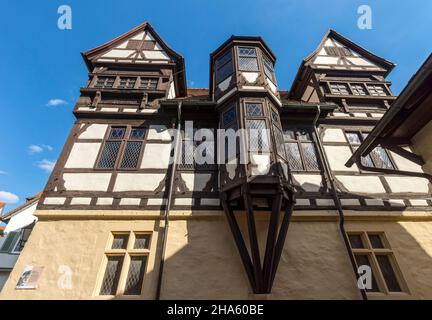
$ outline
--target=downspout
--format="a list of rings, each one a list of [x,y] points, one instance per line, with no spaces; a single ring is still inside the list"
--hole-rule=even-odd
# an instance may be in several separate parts
[[[316,124],[319,118],[321,111],[320,105],[317,105],[317,112],[313,124],[314,131],[317,143],[318,149],[328,181],[330,185],[339,216],[339,226],[344,242],[346,248],[349,256],[352,267],[357,280],[359,277],[356,264],[354,255],[351,249],[348,237],[346,233],[344,224],[345,222],[343,209],[338,195],[333,175],[329,165],[328,160],[323,148],[319,135]],[[359,289],[362,296],[363,300],[368,300],[365,289]]]
[[[162,285],[163,275],[165,260],[167,239],[168,235],[169,223],[169,214],[172,201],[174,182],[178,159],[179,148],[181,140],[181,119],[182,105],[182,101],[179,101],[177,109],[177,132],[174,150],[173,161],[171,168],[169,187],[169,191],[166,206],[164,212],[164,225],[162,243],[162,250],[159,270],[157,287],[156,294],[156,300],[160,300]]]

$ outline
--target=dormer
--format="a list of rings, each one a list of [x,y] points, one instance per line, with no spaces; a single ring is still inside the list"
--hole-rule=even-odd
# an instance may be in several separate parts
[[[385,79],[395,65],[363,48],[333,30],[329,30],[324,37],[316,50],[302,62],[291,89],[291,98],[313,103],[330,101],[338,103],[346,112],[350,107],[357,108],[386,108],[395,98],[390,89],[391,83]]]
[[[186,96],[186,78],[184,61],[183,57],[169,47],[153,28],[150,24],[146,22],[115,39],[93,49],[82,53],[89,71],[89,81],[84,91],[98,91],[103,95],[112,95],[119,91],[123,94],[128,93],[132,96],[141,94],[146,96],[149,100],[163,98],[173,98]]]
[[[280,106],[280,101],[274,69],[276,58],[272,52],[261,37],[232,36],[216,50],[210,55],[210,95],[212,99],[218,103],[237,91],[242,92],[267,92]]]

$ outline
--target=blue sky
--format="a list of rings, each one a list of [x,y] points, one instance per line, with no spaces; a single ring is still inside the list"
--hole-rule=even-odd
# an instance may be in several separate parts
[[[208,87],[209,54],[231,35],[261,35],[277,56],[276,72],[280,88],[285,90],[289,88],[302,59],[314,50],[328,28],[332,28],[375,53],[397,64],[388,79],[393,82],[392,90],[398,94],[431,51],[432,11],[432,0],[422,0],[402,2],[387,0],[372,1],[336,0],[297,0],[255,1],[197,0],[167,1],[98,0],[90,1],[54,0],[24,1],[4,1],[0,15],[0,37],[2,49],[0,53],[1,120],[0,132],[0,200],[8,199],[7,211],[24,201],[28,197],[43,189],[49,176],[50,169],[58,156],[74,121],[71,111],[79,94],[79,89],[87,81],[87,71],[79,53],[110,40],[147,20],[151,23],[170,46],[185,57],[188,83],[190,87]],[[57,28],[58,6],[68,4],[72,8],[73,30],[61,30]],[[372,7],[372,30],[360,30],[357,26],[357,9],[362,3]]]

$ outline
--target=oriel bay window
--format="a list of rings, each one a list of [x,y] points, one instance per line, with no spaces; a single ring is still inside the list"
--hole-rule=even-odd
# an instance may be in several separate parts
[[[362,157],[361,161],[362,165],[368,167],[372,167],[386,169],[395,169],[395,166],[386,150],[378,145],[370,154],[365,157]],[[359,131],[352,131],[350,132],[346,132],[346,137],[351,147],[353,152],[356,151],[359,146],[368,135],[368,133]]]
[[[393,252],[388,241],[383,232],[349,232],[348,235],[350,245],[354,255],[357,267],[365,266],[369,267],[372,273],[371,283],[371,287],[364,289],[369,293],[382,293],[387,294],[407,292],[407,288],[397,263]]]
[[[97,162],[96,168],[101,169],[112,169],[116,168],[125,169],[134,169],[138,167],[144,145],[144,141],[146,132],[145,128],[141,127],[122,127],[111,127],[106,140],[104,143]]]
[[[291,127],[284,131],[283,136],[284,136],[285,146],[289,166],[291,170],[296,171],[320,171],[316,147],[312,139],[312,129],[306,127],[304,128],[297,128]]]
[[[347,95],[351,94],[349,92],[348,85],[344,83],[330,83],[330,89],[332,94],[339,95]]]
[[[271,61],[267,56],[263,54],[263,59],[264,71],[265,75],[269,78],[274,82],[276,82],[275,76],[273,63]]]
[[[247,102],[243,105],[245,106],[246,124],[246,128],[248,131],[248,150],[253,153],[261,153],[261,154],[270,152],[270,140],[269,133],[267,129],[263,106],[263,103]]]
[[[116,296],[120,295],[133,296],[138,296],[142,294],[142,291],[148,258],[150,251],[151,234],[142,232],[115,232],[111,234],[108,248],[106,249],[103,276],[99,291],[99,295],[104,296]]]
[[[375,96],[387,96],[386,89],[385,91],[384,86],[380,85],[372,85],[368,84],[367,86],[368,92],[369,90],[370,95]]]

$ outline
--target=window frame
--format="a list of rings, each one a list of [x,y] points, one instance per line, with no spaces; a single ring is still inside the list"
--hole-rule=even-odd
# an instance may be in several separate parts
[[[314,131],[312,127],[308,126],[285,126],[282,131],[284,140],[284,147],[286,152],[287,159],[289,163],[289,153],[286,148],[286,144],[293,143],[297,143],[297,147],[299,151],[301,164],[303,168],[302,170],[290,168],[290,171],[294,173],[303,173],[307,172],[314,173],[322,173],[322,165],[320,157],[318,151],[315,139],[314,138]],[[305,161],[305,157],[303,151],[302,144],[312,144],[314,148],[317,161],[318,170],[314,170],[306,169]],[[312,140],[302,140],[298,138],[297,130],[304,130],[307,129],[310,136]],[[294,139],[286,139],[286,135],[285,132],[289,130],[294,131]]]
[[[114,124],[108,126],[105,136],[101,144],[101,146],[93,168],[96,171],[135,171],[140,169],[140,164],[141,164],[145,148],[148,142],[147,139],[149,133],[149,129],[147,126],[119,125]],[[122,168],[121,166],[125,153],[128,140],[129,141],[138,141],[137,139],[131,139],[130,136],[133,128],[142,128],[145,130],[143,139],[139,141],[142,141],[140,152],[138,156],[137,165],[135,168]],[[107,142],[120,141],[120,147],[115,159],[114,166],[109,168],[103,168],[99,167],[99,163],[101,159]],[[123,127],[125,128],[125,133],[122,138],[117,140],[113,139],[110,139],[110,135],[112,128]]]
[[[378,291],[366,291],[367,295],[371,297],[396,296],[403,296],[411,294],[406,281],[406,280],[398,263],[396,257],[394,250],[391,247],[387,237],[384,231],[366,230],[368,231],[347,231],[347,236],[354,235],[360,235],[363,244],[363,248],[353,248],[351,241],[348,241],[352,252],[354,256],[361,255],[367,256],[370,262],[372,273],[378,288]],[[390,291],[378,261],[376,257],[381,255],[388,256],[392,269],[401,291]],[[384,248],[374,248],[371,243],[370,239],[370,235],[378,235],[383,243]],[[355,258],[354,260],[357,267],[359,267]]]
[[[111,75],[99,75],[95,76],[94,84],[91,86],[96,89],[114,89],[116,85],[117,80],[117,76]],[[113,79],[112,86],[108,87],[106,85],[108,79]],[[97,86],[99,80],[103,78],[105,78],[104,82],[102,86]]]
[[[258,57],[258,50],[256,47],[242,46],[238,46],[236,47],[237,51],[238,69],[240,72],[260,72],[261,69]],[[240,60],[242,57],[247,58],[253,58],[256,60],[257,70],[243,70],[241,66]],[[240,50],[242,49],[252,49],[255,51],[255,55],[253,56],[248,55],[240,54]]]
[[[215,84],[218,85],[234,74],[235,69],[234,62],[234,56],[232,48],[230,48],[224,52],[217,58],[215,60]],[[219,79],[218,75],[218,71],[223,67],[227,65],[229,63],[231,63],[231,73],[230,73],[226,76],[220,79]],[[224,57],[229,54],[231,54],[231,59],[228,60],[221,65],[219,65],[218,60]]]
[[[133,230],[129,231],[113,231],[109,233],[108,240],[104,251],[104,255],[101,266],[94,295],[100,298],[110,298],[117,297],[138,298],[145,295],[145,282],[148,275],[148,270],[151,253],[151,249],[153,245],[154,237],[153,231],[148,231]],[[113,256],[123,256],[123,262],[121,266],[120,274],[117,285],[116,294],[114,295],[104,295],[100,293],[102,289],[109,257]],[[125,294],[128,275],[129,275],[131,258],[136,256],[141,257],[146,257],[146,263],[142,277],[142,282],[140,294],[132,295]],[[116,235],[128,235],[128,241],[126,249],[112,249],[113,240]],[[142,234],[149,235],[150,239],[149,238],[148,248],[144,249],[135,249],[134,247],[137,234],[138,235],[144,235]]]
[[[356,129],[343,129],[344,135],[347,142],[350,148],[352,153],[354,153],[356,149],[353,147],[357,145],[352,145],[348,138],[348,134],[352,133],[356,134],[359,138],[361,143],[357,146],[362,145],[360,144],[364,142],[364,134],[370,134],[370,130]],[[383,147],[379,145],[378,147],[382,148],[386,154],[393,168],[386,168],[378,167],[375,162],[372,153],[375,149],[370,152],[366,157],[366,158],[370,158],[371,161],[373,165],[372,169],[373,168],[383,169],[390,170],[398,170],[398,168],[391,154],[388,150]],[[363,163],[362,163],[365,167],[369,167]]]
[[[275,74],[274,64],[270,59],[265,53],[262,53],[262,62],[264,71],[264,75],[270,79],[273,83],[276,83],[276,79]],[[271,65],[271,71],[267,66],[267,64]],[[270,76],[266,73],[269,72],[270,74]]]
[[[137,81],[137,89],[152,92],[152,91],[156,91],[158,90],[159,82],[160,78],[156,77],[139,77],[139,81]],[[147,88],[148,86],[145,88],[142,87],[142,84],[147,82],[148,83],[153,80],[156,80],[156,85],[154,89],[150,88],[150,89]]]

